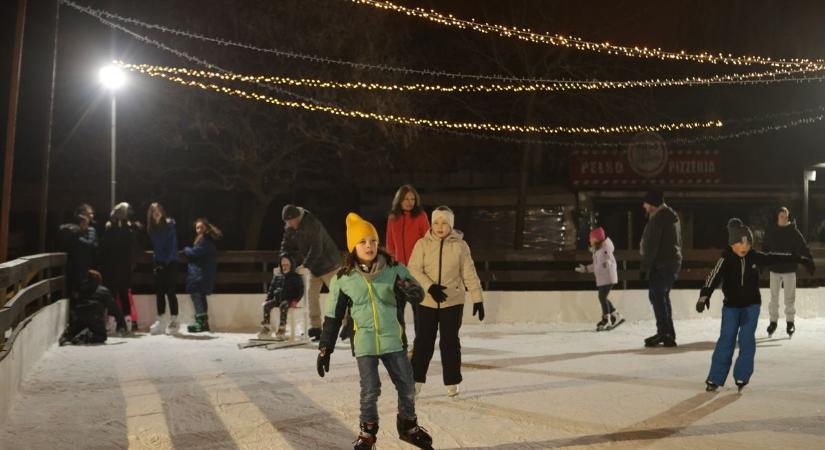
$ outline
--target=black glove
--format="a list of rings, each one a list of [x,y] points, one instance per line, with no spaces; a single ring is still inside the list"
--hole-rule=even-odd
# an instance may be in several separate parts
[[[436,302],[441,303],[447,300],[447,296],[445,292],[446,287],[436,284],[432,284],[428,290],[428,292],[433,298]]]
[[[705,309],[709,309],[710,303],[710,298],[707,296],[703,296],[701,297],[700,297],[696,304],[696,310],[698,313],[702,313]]]
[[[330,360],[330,353],[328,353],[324,347],[321,347],[319,354],[317,358],[317,371],[320,377],[324,378],[325,373],[329,372]]]
[[[479,321],[483,321],[485,316],[485,314],[484,307],[482,302],[478,302],[473,304],[473,315],[474,317],[477,313],[478,315]]]
[[[414,304],[420,304],[424,297],[424,293],[422,288],[415,282],[409,279],[402,279],[397,275],[395,286],[395,293],[398,300],[402,300]]]
[[[816,268],[814,262],[811,258],[804,256],[800,256],[800,262],[807,270],[811,276],[813,276],[816,270]]]

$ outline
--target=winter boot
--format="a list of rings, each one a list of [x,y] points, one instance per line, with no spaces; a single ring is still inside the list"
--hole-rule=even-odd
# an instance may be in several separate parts
[[[604,315],[601,321],[598,322],[596,326],[596,331],[604,331],[608,325],[609,321],[609,315]]]
[[[257,335],[257,339],[266,340],[271,339],[271,330],[269,324],[262,324],[261,329]]]
[[[321,332],[321,328],[316,328],[312,327],[314,328],[309,328],[307,333],[313,342],[316,342],[320,340]]]
[[[276,332],[274,339],[277,341],[286,341],[287,339],[285,326],[279,326]]]
[[[460,385],[457,384],[453,385],[447,385],[447,393],[448,397],[455,397],[459,395],[459,386]]]
[[[714,383],[709,380],[707,380],[706,383],[706,391],[709,392],[716,392],[719,387],[720,386]]]
[[[676,347],[677,345],[675,338],[675,336],[668,334],[663,336],[663,338],[662,343],[664,347]]]
[[[397,429],[401,440],[409,443],[419,448],[426,449],[432,449],[432,439],[426,430],[418,425],[416,419],[404,419],[397,415]]]
[[[786,327],[786,331],[790,339],[793,335],[795,331],[795,326],[793,321],[788,321]]]
[[[169,334],[174,334],[178,333],[179,329],[179,323],[176,315],[172,315],[171,314],[169,323],[166,329],[166,333]]]
[[[610,324],[609,328],[606,328],[606,330],[611,330],[617,327],[626,321],[625,320],[619,312],[614,310],[610,315]]]
[[[659,345],[663,342],[664,336],[662,335],[656,334],[645,339],[644,342],[645,347],[655,347]]]
[[[195,323],[187,326],[187,330],[191,333],[208,332],[210,331],[208,321],[208,314],[204,313],[200,314],[195,314]]]
[[[157,335],[165,333],[167,325],[166,321],[164,316],[158,316],[157,320],[150,326],[149,331],[151,335]]]
[[[354,450],[373,450],[377,439],[377,433],[379,428],[377,423],[371,422],[365,422],[360,425],[361,432],[359,434],[356,440],[353,442]]]
[[[773,337],[772,336],[777,328],[777,322],[773,321],[771,321],[768,326],[767,331],[769,337]]]
[[[743,388],[749,383],[740,380],[736,380],[735,383],[738,388],[738,392],[742,392]]]

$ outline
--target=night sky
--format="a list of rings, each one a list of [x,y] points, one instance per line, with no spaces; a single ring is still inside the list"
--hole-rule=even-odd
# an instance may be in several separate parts
[[[393,190],[412,174],[432,173],[433,184],[419,186],[423,192],[441,189],[443,179],[458,171],[511,174],[519,171],[524,143],[489,141],[434,131],[260,105],[129,73],[129,83],[118,95],[118,198],[131,202],[140,218],[149,202],[159,200],[184,222],[205,214],[228,229],[226,248],[248,247],[245,231],[260,202],[271,202],[263,211],[263,228],[257,248],[272,248],[280,241],[280,206],[292,200],[319,210],[322,217],[335,217],[377,199],[388,207]],[[737,67],[637,59],[572,51],[454,29],[343,0],[229,1],[77,1],[82,4],[152,23],[246,43],[344,60],[453,72],[547,78],[621,80],[686,77],[762,70],[763,66]],[[825,6],[822,2],[730,1],[651,2],[493,1],[400,1],[491,23],[520,25],[536,31],[569,34],[593,41],[681,50],[813,59],[825,57]],[[731,121],[734,130],[778,123],[777,114],[819,108],[825,100],[822,82],[777,85],[693,87],[531,94],[469,94],[340,92],[309,88],[288,88],[300,95],[351,108],[449,120],[596,126],[611,124],[718,120]],[[113,57],[129,62],[199,68],[194,64],[108,28],[96,19],[61,6],[50,182],[49,225],[53,230],[75,204],[85,200],[105,213],[109,194],[109,101],[95,79],[98,68]],[[18,125],[12,209],[12,250],[23,254],[35,251],[37,197],[49,86],[52,2],[30,0]],[[802,165],[825,160],[822,122],[754,137],[697,144],[690,149],[721,151],[724,185],[796,185]],[[352,81],[449,83],[449,79],[351,69],[218,46],[125,24],[142,35],[236,72]],[[568,146],[536,145],[530,185],[568,187]],[[5,119],[16,0],[2,5],[1,115]],[[565,142],[626,141],[628,136],[552,137]],[[727,129],[661,135],[665,139],[725,133]],[[225,165],[225,149],[257,147],[234,154],[243,164]],[[267,177],[256,170],[274,159]]]

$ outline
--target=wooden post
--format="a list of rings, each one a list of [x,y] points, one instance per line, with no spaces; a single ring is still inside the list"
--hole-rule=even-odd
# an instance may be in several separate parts
[[[54,43],[50,84],[50,93],[48,103],[47,123],[46,134],[41,166],[41,181],[39,223],[38,250],[41,254],[45,252],[48,221],[48,194],[49,186],[51,142],[54,111],[54,101],[55,85],[58,50],[59,16],[60,5],[58,1],[54,0]]]

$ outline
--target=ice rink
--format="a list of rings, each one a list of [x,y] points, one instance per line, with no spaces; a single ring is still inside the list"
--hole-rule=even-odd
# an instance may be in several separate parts
[[[436,449],[670,448],[699,449],[825,449],[825,319],[798,319],[796,336],[787,340],[783,322],[772,340],[765,335],[766,320],[759,321],[755,376],[740,396],[731,381],[717,393],[705,393],[704,384],[719,326],[719,319],[677,320],[678,348],[644,349],[641,341],[655,330],[652,321],[626,323],[614,331],[595,333],[595,324],[533,325],[465,325],[462,331],[464,381],[458,399],[447,398],[436,351],[429,378],[417,402],[418,422],[432,433]],[[0,433],[1,449],[349,449],[358,429],[359,391],[357,371],[348,343],[340,343],[332,358],[331,372],[322,380],[315,372],[316,349],[309,346],[278,350],[236,348],[250,335],[236,334],[183,335],[177,337],[140,335],[129,338],[112,338],[105,346],[51,348],[24,383]],[[379,405],[382,420],[377,449],[414,448],[398,440],[395,431],[396,398],[393,386],[382,368],[383,392]]]

